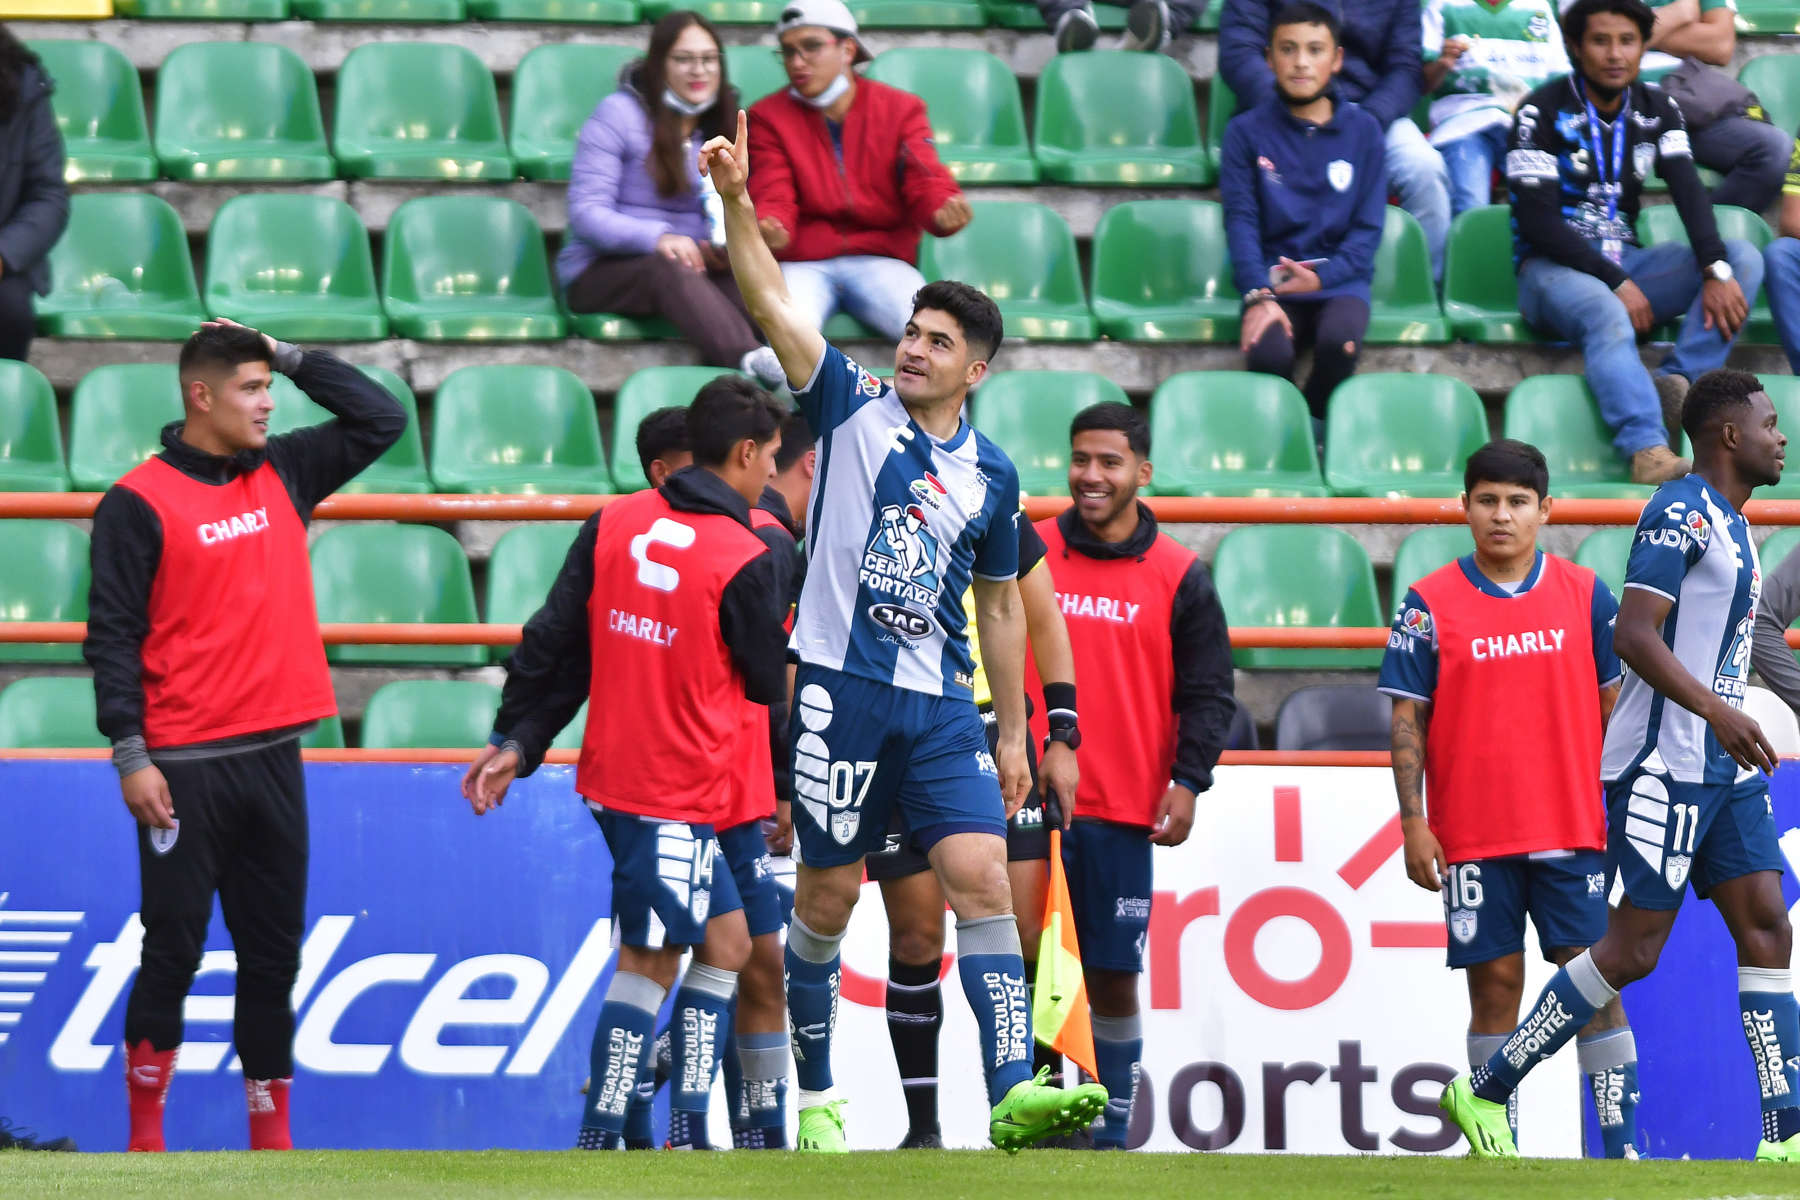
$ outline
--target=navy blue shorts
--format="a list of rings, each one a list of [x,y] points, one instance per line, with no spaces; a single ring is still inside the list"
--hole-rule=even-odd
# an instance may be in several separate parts
[[[1451,968],[1462,968],[1502,958],[1523,951],[1525,917],[1529,915],[1545,959],[1552,962],[1551,950],[1590,947],[1605,933],[1608,917],[1606,856],[1600,851],[1587,850],[1552,859],[1515,856],[1451,864],[1443,895],[1448,938],[1447,962]]]
[[[611,888],[615,934],[621,945],[647,949],[701,945],[708,920],[743,907],[731,870],[717,870],[718,842],[711,825],[691,825],[599,809],[590,804],[613,861]]]
[[[1063,856],[1083,967],[1141,974],[1152,901],[1152,847],[1149,828],[1076,818],[1062,837]]]
[[[972,701],[935,697],[808,664],[798,666],[791,720],[793,755],[793,812],[796,860],[820,869],[855,862],[884,845],[896,811],[924,852],[952,833],[981,832],[1004,838],[1006,827],[997,771],[978,711]]]
[[[1702,899],[1718,884],[1762,870],[1785,871],[1765,778],[1757,774],[1731,784],[1687,784],[1641,769],[1605,785],[1608,822],[1608,866],[1623,878],[1624,893],[1637,908],[1668,911],[1679,908],[1689,881]]]
[[[752,820],[718,832],[717,838],[742,904],[751,938],[778,932],[787,924],[779,886],[775,877],[772,857],[768,851],[760,820]]]

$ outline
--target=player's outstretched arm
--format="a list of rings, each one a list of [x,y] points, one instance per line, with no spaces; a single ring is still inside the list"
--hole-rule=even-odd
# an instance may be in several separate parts
[[[977,610],[977,632],[984,666],[988,676],[998,730],[996,761],[1008,820],[1019,811],[1030,787],[1024,695],[1024,661],[1027,638],[1025,612],[1016,579],[992,580],[977,575],[972,582]]]
[[[1664,595],[1628,583],[1624,590],[1615,628],[1614,647],[1618,657],[1656,692],[1707,721],[1723,749],[1742,766],[1773,772],[1778,755],[1753,718],[1717,696],[1710,687],[1689,673],[1664,640],[1661,631],[1673,603]]]
[[[711,178],[724,203],[727,249],[733,274],[753,321],[763,332],[782,365],[791,386],[798,390],[809,382],[825,350],[825,339],[807,316],[796,307],[789,294],[780,269],[759,228],[755,208],[747,190],[749,166],[747,113],[740,109],[735,139],[714,137],[700,151],[700,170]]]
[[[1394,697],[1391,724],[1391,759],[1404,836],[1404,860],[1408,876],[1415,884],[1428,891],[1438,892],[1448,865],[1439,843],[1427,824],[1423,794],[1423,769],[1430,707],[1416,700]]]

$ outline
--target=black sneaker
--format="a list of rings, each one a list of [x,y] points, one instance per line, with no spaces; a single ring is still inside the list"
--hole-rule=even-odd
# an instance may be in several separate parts
[[[1068,53],[1092,50],[1097,40],[1099,31],[1095,16],[1090,9],[1083,7],[1066,12],[1058,19],[1054,31],[1056,49],[1058,53]]]
[[[1120,42],[1120,50],[1155,52],[1164,49],[1172,40],[1169,11],[1164,0],[1137,0],[1128,9],[1125,32]]]
[[[72,1138],[42,1139],[36,1138],[35,1131],[16,1126],[8,1119],[0,1116],[0,1150],[71,1152],[78,1150]]]
[[[940,1150],[944,1148],[940,1133],[936,1129],[925,1131],[909,1130],[907,1136],[896,1149],[902,1150]]]

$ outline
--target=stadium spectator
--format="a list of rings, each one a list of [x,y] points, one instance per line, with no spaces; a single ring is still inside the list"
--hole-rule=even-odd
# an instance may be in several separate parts
[[[1750,660],[1762,682],[1791,707],[1800,710],[1800,664],[1785,639],[1786,632],[1800,616],[1800,555],[1789,553],[1774,570],[1764,576],[1760,599],[1757,606]]]
[[[238,963],[232,1037],[243,1068],[252,1149],[290,1149],[289,1108],[294,1028],[292,997],[304,927],[309,834],[299,737],[337,710],[313,601],[305,528],[316,505],[380,456],[405,430],[406,414],[386,390],[328,352],[302,350],[221,319],[204,324],[180,350],[179,368],[184,416],[162,430],[162,451],[109,488],[95,513],[85,659],[93,669],[98,728],[110,740],[126,806],[137,823],[144,942],[124,1021],[131,1150],[163,1151],[163,1108],[183,1033],[183,1002],[199,964],[216,893]],[[269,438],[271,368],[280,371],[337,419]]]
[[[51,285],[48,254],[68,224],[69,194],[64,180],[65,150],[51,106],[52,83],[38,59],[11,31],[0,25],[0,358],[26,360],[35,328],[32,295],[47,295]]]
[[[1485,445],[1466,461],[1463,502],[1475,549],[1413,584],[1396,613],[1380,675],[1379,688],[1392,697],[1392,766],[1405,840],[1404,868],[1412,883],[1444,899],[1449,967],[1465,970],[1471,1010],[1466,1047],[1471,1070],[1499,1049],[1518,1021],[1525,979],[1524,925],[1529,914],[1544,959],[1561,966],[1605,934],[1607,913],[1604,809],[1599,783],[1602,731],[1618,697],[1621,669],[1612,647],[1613,595],[1593,572],[1540,551],[1536,538],[1550,511],[1548,467],[1540,450],[1509,439]],[[1608,1158],[1635,1157],[1638,1086],[1636,1044],[1616,998],[1597,1013],[1576,1041],[1581,1070],[1590,1085]],[[1513,699],[1506,738],[1493,737],[1494,696]],[[1530,764],[1521,764],[1516,749],[1533,746]],[[1508,1106],[1515,1141],[1516,1112]]]
[[[1764,288],[1779,339],[1792,371],[1800,372],[1800,138],[1794,138],[1781,193],[1781,204],[1777,228],[1778,236],[1762,251],[1765,267]]]
[[[635,435],[635,446],[643,473],[652,488],[660,488],[672,474],[692,464],[693,459],[687,433],[687,406],[672,405],[657,409],[645,416],[640,422]]]
[[[759,737],[766,737],[769,707],[787,702],[784,611],[787,563],[756,533],[750,506],[771,476],[784,410],[748,380],[727,375],[704,385],[687,411],[688,435],[695,463],[656,487],[616,501],[584,523],[543,606],[528,623],[511,659],[494,732],[463,778],[463,793],[478,816],[501,804],[512,781],[537,769],[555,734],[589,701],[575,786],[599,822],[612,859],[612,903],[620,957],[596,1025],[578,1149],[612,1149],[625,1134],[628,1103],[648,1070],[656,1017],[690,947],[696,952],[674,999],[670,1145],[684,1150],[709,1148],[705,1116],[739,975],[753,955],[747,917],[736,881],[742,868],[717,870],[715,822],[731,816],[752,706]],[[780,1075],[767,1075],[774,1055],[745,1056],[745,1073],[775,1091]],[[610,704],[613,678],[637,681],[631,705]],[[644,557],[645,542],[663,545],[675,558],[653,562]],[[680,889],[665,884],[671,861],[682,862]]]
[[[1383,138],[1378,122],[1358,104],[1333,98],[1332,79],[1345,61],[1336,19],[1325,8],[1303,1],[1284,8],[1270,34],[1268,59],[1276,80],[1275,93],[1231,119],[1224,138],[1220,186],[1226,234],[1236,287],[1244,298],[1240,344],[1250,370],[1292,378],[1298,349],[1314,346],[1313,366],[1303,391],[1316,420],[1322,421],[1332,391],[1354,372],[1370,313],[1370,293],[1386,208]]]
[[[757,337],[725,262],[711,185],[697,170],[697,150],[706,138],[733,128],[739,105],[715,29],[699,14],[680,9],[663,16],[652,28],[647,55],[622,69],[618,89],[600,102],[579,133],[569,189],[567,231],[555,268],[572,310],[669,319],[697,347],[705,364],[743,369],[771,387],[781,383],[779,365]]]
[[[749,183],[765,240],[780,262],[788,290],[801,312],[819,328],[836,312],[846,312],[887,339],[899,340],[911,314],[912,296],[925,282],[915,266],[922,232],[949,237],[969,224],[973,211],[949,172],[938,159],[924,103],[913,95],[857,75],[854,68],[872,57],[859,39],[856,21],[842,0],[798,0],[784,9],[775,29],[790,87],[761,99],[750,110],[750,146],[758,168]]]
[[[1695,161],[1725,176],[1711,192],[1712,203],[1741,206],[1761,213],[1775,201],[1789,154],[1791,138],[1762,118],[1760,107],[1727,70],[1735,53],[1737,0],[1648,0],[1655,22],[1641,66],[1642,78],[1659,83],[1677,99],[1688,127]]]
[[[1409,116],[1423,93],[1419,0],[1325,0],[1324,6],[1337,20],[1345,59],[1336,80],[1336,99],[1357,103],[1385,130],[1384,150],[1387,181],[1403,207],[1419,220],[1429,247],[1434,276],[1440,278],[1451,216],[1449,175],[1443,158]],[[1286,0],[1229,0],[1220,11],[1219,69],[1236,96],[1240,112],[1276,97],[1276,76],[1267,56],[1279,13],[1315,6],[1292,5]]]
[[[1600,941],[1558,969],[1521,1024],[1483,1064],[1447,1085],[1438,1104],[1463,1131],[1475,1157],[1518,1157],[1505,1118],[1507,1101],[1528,1072],[1557,1052],[1628,985],[1655,971],[1688,889],[1713,902],[1734,942],[1740,1020],[1753,1059],[1762,1112],[1757,1161],[1800,1162],[1800,1014],[1791,979],[1792,929],[1781,883],[1785,865],[1770,804],[1768,780],[1778,757],[1755,720],[1742,710],[1760,579],[1752,530],[1742,513],[1755,488],[1780,482],[1786,443],[1773,406],[1755,375],[1716,369],[1696,380],[1685,400],[1682,423],[1695,448],[1694,473],[1662,485],[1644,508],[1633,540],[1614,635],[1614,648],[1626,667],[1620,696],[1605,729],[1600,771],[1606,796],[1608,859],[1621,895]],[[1714,995],[1717,989],[1694,980],[1693,992]]]
[[[1428,0],[1423,13],[1424,84],[1431,101],[1429,112],[1430,140],[1443,157],[1449,174],[1452,215],[1491,203],[1494,172],[1503,165],[1514,111],[1528,92],[1569,69],[1553,0]]]
[[[777,517],[797,541],[803,538],[808,520],[808,511],[816,471],[818,455],[816,436],[803,414],[795,412],[782,423],[782,446],[776,458],[776,472],[758,505]]]
[[[1194,26],[1205,12],[1207,0],[1099,0],[1103,3],[1127,6],[1125,29],[1118,42],[1119,50],[1164,51],[1177,36]],[[1052,30],[1056,52],[1063,53],[1091,50],[1097,42],[1099,30],[1091,0],[1035,0],[1046,26]]]
[[[1128,405],[1102,402],[1079,413],[1072,422],[1068,483],[1074,506],[1037,523],[1064,612],[1077,675],[1089,699],[1085,733],[1078,738],[1083,766],[1063,855],[1091,1010],[1096,1066],[1110,1100],[1092,1130],[1096,1149],[1124,1149],[1144,1047],[1138,990],[1152,901],[1152,847],[1182,845],[1193,828],[1198,794],[1208,791],[1236,709],[1226,620],[1207,569],[1192,552],[1164,533],[1138,493],[1152,481],[1150,434],[1146,417]],[[1055,725],[1037,717],[1033,734],[1056,737]],[[1034,663],[1027,682],[1038,685]]]
[[[1690,465],[1670,450],[1671,433],[1690,380],[1723,364],[1763,278],[1763,258],[1752,245],[1722,240],[1692,157],[1680,109],[1657,87],[1638,78],[1639,62],[1655,18],[1641,0],[1578,0],[1563,16],[1564,38],[1574,71],[1531,92],[1516,113],[1507,161],[1520,311],[1533,328],[1581,346],[1589,385],[1634,482],[1656,484],[1685,475]],[[1635,228],[1643,182],[1652,169],[1666,182],[1691,242],[1638,246]],[[1678,340],[1653,377],[1638,356],[1637,337],[1684,314]]]

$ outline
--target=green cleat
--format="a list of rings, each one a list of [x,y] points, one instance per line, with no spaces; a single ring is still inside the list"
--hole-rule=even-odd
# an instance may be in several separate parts
[[[1780,1142],[1760,1141],[1754,1158],[1755,1162],[1784,1163],[1800,1163],[1800,1133]]]
[[[1519,1158],[1507,1120],[1507,1106],[1480,1098],[1473,1093],[1469,1075],[1459,1075],[1443,1090],[1437,1106],[1449,1116],[1464,1134],[1470,1144],[1470,1156],[1478,1158]]]
[[[845,1140],[844,1125],[841,1110],[847,1101],[842,1099],[801,1109],[799,1113],[795,1149],[802,1152],[829,1153],[848,1153],[848,1148]]]
[[[1073,1088],[1059,1088],[1045,1084],[1051,1069],[1041,1068],[1035,1079],[1013,1086],[991,1112],[990,1135],[992,1143],[1010,1154],[1050,1137],[1072,1133],[1085,1128],[1104,1111],[1108,1096],[1105,1088],[1096,1083],[1082,1084]]]

